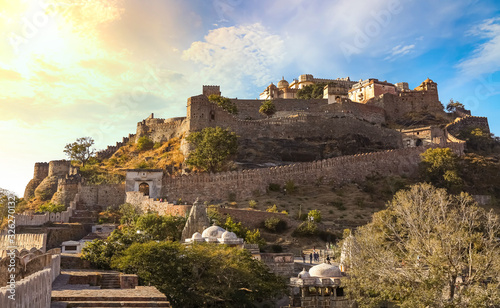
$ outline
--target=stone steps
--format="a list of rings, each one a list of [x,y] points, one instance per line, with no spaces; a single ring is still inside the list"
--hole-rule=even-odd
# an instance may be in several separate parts
[[[121,285],[120,284],[120,278],[118,274],[104,274],[101,276],[101,280],[100,283],[101,289],[120,289]]]

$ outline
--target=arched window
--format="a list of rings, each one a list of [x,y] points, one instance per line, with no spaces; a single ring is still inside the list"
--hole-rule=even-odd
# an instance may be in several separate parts
[[[142,192],[144,195],[149,196],[150,192],[149,189],[149,185],[146,183],[141,183],[139,186],[139,192]]]

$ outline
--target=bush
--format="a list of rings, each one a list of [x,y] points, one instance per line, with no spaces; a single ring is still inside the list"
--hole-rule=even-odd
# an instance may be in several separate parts
[[[149,166],[147,162],[145,161],[143,161],[139,163],[135,166],[136,168],[137,169],[145,169],[149,168]]]
[[[59,204],[54,204],[50,202],[47,202],[38,207],[39,208],[35,211],[40,213],[47,212],[55,213],[64,211],[66,209],[65,205]]]
[[[139,138],[137,142],[137,150],[142,151],[149,150],[153,148],[154,146],[154,142],[146,136],[143,136]]]
[[[251,231],[249,230],[247,231],[245,237],[245,242],[249,243],[250,244],[258,244],[259,246],[259,248],[261,248],[266,244],[265,240],[261,237],[260,232],[258,229],[255,229]]]
[[[299,215],[298,213],[297,218],[297,220],[306,221],[308,216],[308,214],[304,213],[303,213]]]
[[[265,210],[268,212],[274,213],[278,213],[278,210],[276,204],[275,204],[271,207],[269,207]]]
[[[238,114],[238,109],[235,103],[233,102],[228,98],[221,96],[213,94],[208,96],[209,101],[215,103],[230,114]]]
[[[257,202],[254,200],[250,200],[249,202],[249,206],[250,208],[255,209],[257,205]]]
[[[293,231],[292,236],[297,237],[309,237],[314,236],[318,234],[318,229],[316,223],[307,221],[302,223]]]
[[[286,192],[286,193],[290,194],[296,191],[296,187],[293,180],[288,180],[290,181],[287,181],[284,188],[285,188]]]
[[[281,186],[279,184],[275,183],[270,183],[268,187],[268,190],[274,192],[279,192],[281,188]]]
[[[283,247],[281,245],[277,244],[271,244],[273,245],[266,246],[264,249],[265,251],[273,253],[282,253],[283,251]]]
[[[157,143],[154,143],[153,149],[157,149],[161,147],[163,145],[159,142],[155,142]]]
[[[310,219],[317,223],[321,222],[322,217],[321,216],[321,212],[318,210],[310,210],[308,214],[308,219]]]
[[[264,226],[268,231],[278,233],[283,231],[287,228],[287,224],[286,221],[276,217],[271,217],[273,218],[269,218],[264,221]]]

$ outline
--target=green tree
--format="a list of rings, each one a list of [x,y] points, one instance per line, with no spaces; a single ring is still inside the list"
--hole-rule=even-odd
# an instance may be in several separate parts
[[[457,101],[455,101],[452,99],[451,98],[448,104],[447,103],[446,109],[448,112],[452,112],[456,111],[457,108],[461,108],[463,109],[465,108],[463,104]]]
[[[50,202],[43,203],[45,204],[40,205],[36,211],[37,212],[43,213],[44,212],[49,212],[54,213],[61,212],[66,210],[66,206],[62,204],[54,204]]]
[[[149,236],[151,240],[160,240],[179,241],[181,237],[182,231],[186,222],[186,218],[177,216],[167,215],[159,215],[155,213],[150,213],[139,216],[135,224],[135,229]]]
[[[228,231],[235,233],[238,237],[243,238],[245,238],[247,230],[248,229],[244,227],[241,222],[235,222],[232,217],[228,215],[224,224],[222,227]]]
[[[263,102],[259,109],[259,113],[260,113],[267,116],[268,117],[272,116],[276,111],[276,107],[273,101],[271,100],[267,100]]]
[[[0,226],[3,226],[7,221],[8,215],[20,213],[24,210],[24,208],[20,208],[21,204],[27,203],[25,201],[17,197],[14,192],[1,188],[0,189]],[[10,208],[10,213],[9,211]]]
[[[430,148],[420,155],[422,159],[420,164],[421,172],[425,180],[430,182],[436,186],[443,187],[450,189],[458,189],[462,182],[462,180],[459,175],[459,157],[455,154],[454,154],[450,148],[436,148],[434,149]]]
[[[114,268],[130,273],[137,274],[144,283],[154,285],[165,294],[174,307],[251,307],[255,301],[269,299],[285,293],[286,287],[284,279],[270,273],[265,264],[260,261],[253,259],[248,251],[223,245],[198,244],[187,247],[178,243],[166,242],[151,242],[142,244],[134,244],[112,262]]]
[[[141,151],[152,150],[155,145],[155,143],[147,136],[141,136],[137,141],[137,150]]]
[[[187,137],[187,141],[195,147],[195,150],[189,154],[187,161],[188,165],[195,167],[204,171],[213,172],[222,171],[229,158],[237,153],[238,146],[238,142],[236,134],[228,129],[224,129],[220,127],[208,127],[199,132],[193,132]]]
[[[129,203],[125,203],[121,205],[120,204],[119,211],[121,217],[120,220],[120,224],[127,226],[132,226],[134,225],[136,220],[140,217],[141,213],[141,210],[137,207]]]
[[[236,104],[233,102],[228,98],[221,96],[213,94],[208,97],[208,98],[211,102],[215,103],[230,114],[238,114],[238,110]]]
[[[63,152],[72,160],[80,162],[84,166],[94,153],[94,149],[90,147],[94,146],[94,140],[90,137],[81,137],[74,142],[66,145]]]
[[[245,242],[251,244],[258,244],[260,248],[264,247],[266,245],[266,241],[261,237],[260,231],[259,229],[255,229],[253,230],[247,230],[245,237]]]
[[[323,96],[324,88],[326,84],[324,83],[320,83],[316,84],[308,85],[298,90],[297,94],[297,98],[302,99],[310,99],[323,98]]]
[[[464,193],[457,195],[448,195],[444,189],[438,189],[428,184],[418,184],[407,190],[399,191],[387,205],[387,209],[374,214],[372,222],[357,229],[349,249],[345,251],[346,258],[344,262],[349,268],[350,279],[346,280],[348,294],[359,303],[361,307],[373,307],[386,301],[395,303],[399,307],[493,307],[500,302],[500,243],[498,239],[500,228],[498,216],[477,206],[471,197]]]

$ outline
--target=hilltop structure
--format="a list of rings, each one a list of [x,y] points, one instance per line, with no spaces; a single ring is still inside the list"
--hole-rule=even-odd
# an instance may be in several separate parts
[[[353,82],[349,78],[337,79],[317,79],[310,75],[302,75],[290,84],[283,79],[278,88],[296,90],[313,83],[326,83],[323,98],[304,100],[278,93],[273,100],[277,112],[271,117],[260,114],[259,109],[264,100],[229,99],[239,109],[237,114],[229,113],[208,98],[212,94],[221,95],[220,87],[215,85],[203,86],[202,94],[188,98],[186,116],[167,119],[155,118],[153,114],[137,124],[136,132],[97,154],[98,159],[109,158],[124,145],[145,136],[155,142],[163,143],[175,137],[183,138],[190,133],[209,127],[219,127],[231,129],[239,136],[239,146],[238,163],[243,166],[254,164],[253,169],[224,172],[215,174],[193,173],[179,176],[169,174],[162,169],[127,169],[126,184],[87,185],[80,175],[78,168],[72,167],[69,161],[55,161],[35,164],[34,177],[26,187],[25,196],[27,200],[35,196],[40,199],[67,205],[71,213],[47,218],[50,222],[60,216],[75,222],[75,214],[103,209],[109,206],[122,204],[126,201],[137,205],[146,211],[153,210],[163,214],[187,215],[192,206],[164,202],[165,198],[192,203],[198,196],[205,201],[225,199],[230,195],[240,198],[248,198],[257,193],[264,193],[270,183],[284,183],[292,179],[298,185],[316,182],[320,179],[335,184],[340,184],[355,180],[362,180],[371,174],[390,175],[412,174],[416,172],[421,153],[428,147],[450,147],[457,153],[463,153],[465,143],[453,135],[468,126],[479,127],[489,133],[488,120],[483,117],[473,117],[465,109],[450,115],[445,113],[438,97],[437,84],[428,78],[412,91],[405,82],[393,84],[375,79]],[[388,125],[415,113],[424,113],[449,124],[392,129]],[[180,145],[185,157],[189,154],[189,147],[183,139]],[[254,168],[260,164],[270,164],[276,167]],[[29,223],[34,221],[23,217]]]

